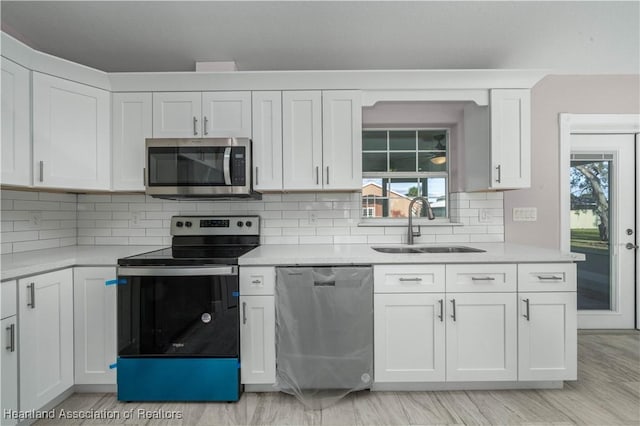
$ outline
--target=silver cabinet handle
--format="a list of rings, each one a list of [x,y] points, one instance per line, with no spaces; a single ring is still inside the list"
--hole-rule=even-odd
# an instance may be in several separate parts
[[[197,126],[198,119],[194,115],[193,120],[193,133],[194,135],[198,135]]]
[[[329,166],[327,166],[326,169],[327,176],[326,179],[326,184],[329,185]]]
[[[637,245],[632,243],[627,243],[625,247],[626,247],[626,249],[632,250],[634,249],[638,249],[640,246]]]
[[[9,345],[4,348],[10,352],[15,352],[15,324],[11,323],[10,326],[5,329],[10,332],[9,333]]]
[[[316,166],[316,185],[319,185],[319,168],[320,167]]]
[[[523,303],[524,301],[526,305],[526,313],[522,316],[528,321],[530,321],[530,299],[526,298],[528,299],[523,299]]]
[[[243,311],[243,324],[246,324],[247,320],[246,311],[246,302],[244,302],[242,303]]]
[[[537,275],[537,278],[540,280],[563,280],[563,277],[559,276],[554,276],[556,275],[551,276],[547,276]]]
[[[257,186],[259,183],[259,169],[257,165],[255,168],[255,182]]]
[[[443,322],[444,312],[443,299],[439,299],[438,304],[439,302],[440,312],[438,316],[438,317],[441,322]]]
[[[29,288],[30,296],[30,302],[27,303],[27,306],[33,309],[35,309],[36,305],[35,300],[35,283],[32,283],[27,286],[28,290]]]
[[[203,133],[204,135],[208,135],[208,129],[207,131],[208,124],[208,120],[206,116],[204,116],[203,123]]]
[[[451,317],[455,323],[456,319],[456,306],[455,299],[453,299],[451,300],[452,306],[452,313]]]
[[[423,279],[419,277],[411,278],[407,278],[401,277],[400,276],[399,281],[404,282],[410,281],[415,282],[423,281],[421,280]]]
[[[44,176],[44,161],[40,161],[39,164],[39,181],[42,182],[43,182]]]
[[[495,281],[495,278],[493,277],[471,277],[472,281]]]
[[[497,177],[496,181],[497,183],[501,183],[501,165],[499,165],[496,167],[497,173]]]
[[[253,279],[252,284],[260,284],[261,282],[261,280],[256,280],[258,279],[254,280]]]

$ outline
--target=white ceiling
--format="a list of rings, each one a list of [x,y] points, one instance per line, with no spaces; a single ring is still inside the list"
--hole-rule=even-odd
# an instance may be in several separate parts
[[[236,61],[239,70],[427,69],[541,68],[560,73],[599,74],[627,74],[640,72],[640,1],[575,2],[544,1],[540,2],[429,1],[343,2],[318,1],[248,2],[197,1],[193,2],[161,1],[92,2],[88,1],[57,2],[3,1],[1,5],[2,30],[39,50],[105,71],[194,71],[196,61]]]

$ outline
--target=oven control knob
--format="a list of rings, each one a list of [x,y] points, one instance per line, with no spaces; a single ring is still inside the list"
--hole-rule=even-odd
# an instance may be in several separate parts
[[[242,226],[243,228],[244,223],[242,221],[238,221],[237,224],[237,226],[241,228]]]
[[[188,221],[186,223],[185,221],[185,225],[186,227],[190,227],[192,226],[192,222]]]
[[[252,226],[252,222],[251,221],[247,221],[246,224],[247,227],[251,227]]]
[[[179,221],[177,223],[176,221],[176,226],[180,228],[181,227],[183,227],[183,222]]]

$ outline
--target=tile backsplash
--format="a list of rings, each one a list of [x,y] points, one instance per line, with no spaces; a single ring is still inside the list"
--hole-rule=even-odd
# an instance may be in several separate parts
[[[360,243],[387,244],[404,242],[406,238],[406,226],[359,226],[361,210],[360,193],[310,193],[264,194],[262,200],[239,201],[176,201],[156,199],[140,194],[102,194],[82,195],[2,190],[2,252],[6,253],[74,245],[170,245],[169,225],[171,216],[178,214],[189,215],[223,214],[256,215],[261,216],[261,244],[337,244]],[[450,211],[452,220],[463,226],[421,226],[422,236],[415,240],[419,243],[463,243],[504,241],[502,193],[458,193],[450,195]]]

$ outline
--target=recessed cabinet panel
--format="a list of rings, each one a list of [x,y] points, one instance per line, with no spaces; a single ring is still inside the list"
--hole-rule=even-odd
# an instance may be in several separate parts
[[[202,117],[201,119],[202,97],[201,92],[157,92],[153,94],[153,138],[179,138],[202,137]]]
[[[31,143],[30,102],[30,71],[23,67],[2,57],[1,62],[2,73],[1,77],[2,121],[1,132],[2,140],[1,184],[29,186],[31,182]]]
[[[112,129],[113,139],[113,160],[112,169],[113,171],[113,190],[124,190],[141,191],[145,189],[142,169],[145,167],[145,138],[152,138],[152,93],[113,93],[113,99]]]
[[[34,167],[34,186],[80,189],[110,189],[110,96],[107,91],[46,75],[33,72],[33,124],[34,132],[33,145]]]
[[[251,92],[247,91],[239,92],[206,92],[202,93],[203,115],[202,132],[204,137],[251,137]]]
[[[0,332],[2,333],[0,351],[2,351],[0,356],[2,376],[1,377],[1,404],[2,410],[7,410],[18,411],[18,344],[17,346],[18,331],[17,316],[14,315],[4,319],[0,323]],[[2,415],[0,424],[3,426],[12,426],[17,424],[17,420],[11,419],[10,416]]]
[[[241,327],[240,331],[241,345],[241,384],[270,384],[275,383],[275,369],[276,365],[275,352],[275,305],[274,296],[241,296]]]
[[[567,292],[576,291],[577,287],[576,268],[576,264],[559,263],[551,264],[522,264],[518,265],[518,291],[537,292],[551,292],[556,291]]]
[[[282,190],[283,186],[282,141],[282,91],[257,91],[252,93],[252,120],[253,126],[252,130],[253,152],[253,182],[255,190]]]

